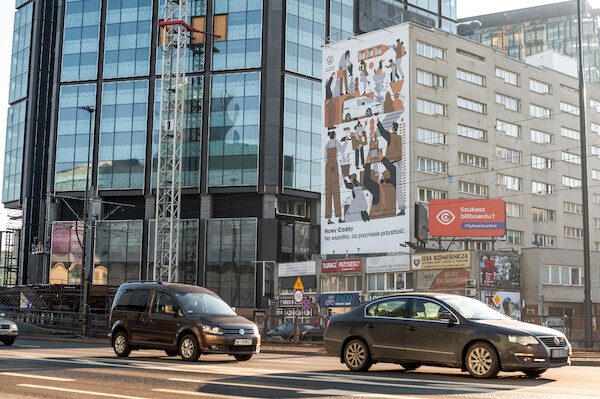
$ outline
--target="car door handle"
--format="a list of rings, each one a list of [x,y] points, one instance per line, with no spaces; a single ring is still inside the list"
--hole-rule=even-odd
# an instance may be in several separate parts
[[[411,327],[406,328],[410,331],[413,332],[416,330],[415,327],[409,326]]]
[[[370,323],[365,325],[367,326],[365,327],[370,328],[374,328],[375,326],[375,324],[372,324]]]

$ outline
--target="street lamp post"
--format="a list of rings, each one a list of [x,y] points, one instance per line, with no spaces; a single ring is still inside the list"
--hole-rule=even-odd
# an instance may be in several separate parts
[[[87,153],[86,174],[86,179],[84,195],[83,214],[83,248],[82,255],[83,277],[83,295],[81,308],[82,330],[82,335],[86,337],[90,336],[90,303],[91,265],[92,256],[89,252],[92,246],[93,240],[93,220],[90,214],[90,207],[89,203],[90,199],[89,191],[90,187],[90,162],[91,146],[93,134],[92,125],[95,109],[88,106],[77,107],[89,113],[89,128]]]

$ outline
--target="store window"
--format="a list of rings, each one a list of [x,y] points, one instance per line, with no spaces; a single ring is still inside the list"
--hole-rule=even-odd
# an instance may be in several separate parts
[[[413,290],[413,272],[396,272],[394,273],[385,273],[371,274],[367,275],[367,287],[368,291],[396,291]]]

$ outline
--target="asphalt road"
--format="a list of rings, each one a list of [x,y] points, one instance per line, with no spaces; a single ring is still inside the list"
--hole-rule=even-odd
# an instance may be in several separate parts
[[[182,398],[191,397],[218,398],[313,398],[320,397],[417,398],[524,398],[532,399],[600,397],[598,386],[600,367],[573,366],[549,370],[538,380],[527,379],[520,373],[500,373],[499,378],[491,380],[475,380],[459,370],[423,366],[414,372],[406,372],[399,366],[391,364],[377,364],[367,373],[351,373],[336,358],[301,354],[260,354],[245,362],[237,362],[231,357],[222,355],[201,357],[197,363],[182,362],[179,357],[167,357],[162,351],[136,351],[127,359],[117,358],[108,345],[89,344],[78,340],[58,342],[33,338],[19,338],[12,347],[0,346],[0,397],[4,399],[15,398]]]

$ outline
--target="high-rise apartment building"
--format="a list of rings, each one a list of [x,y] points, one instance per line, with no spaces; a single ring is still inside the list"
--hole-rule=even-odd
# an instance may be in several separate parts
[[[90,209],[94,224],[92,285],[114,287],[127,280],[152,277],[158,124],[160,108],[161,38],[159,27],[165,0],[16,0],[5,170],[2,200],[7,207],[23,209],[23,226],[18,283],[81,284],[82,274],[83,192],[89,187],[93,200]],[[321,46],[328,40],[341,40],[369,29],[363,21],[383,19],[388,24],[398,23],[379,15],[370,15],[372,2],[353,0],[187,0],[190,26],[217,36],[192,33],[187,54],[187,76],[181,220],[180,281],[201,284],[219,293],[230,304],[240,307],[266,306],[261,291],[263,267],[275,262],[304,260],[319,252],[318,209],[321,187]],[[405,20],[428,16],[435,26],[452,31],[455,26],[455,0],[389,2]]]
[[[506,52],[510,57],[524,61],[526,57],[547,50],[551,50],[574,58],[578,58],[577,2],[572,0],[565,2],[463,18],[458,21],[458,34],[485,45]],[[600,83],[600,35],[599,30],[600,14],[584,1],[583,35],[585,80],[595,83]]]

